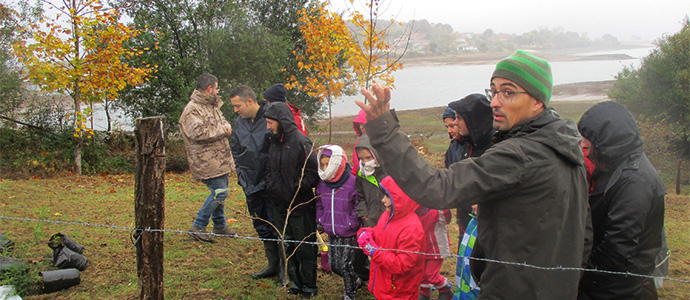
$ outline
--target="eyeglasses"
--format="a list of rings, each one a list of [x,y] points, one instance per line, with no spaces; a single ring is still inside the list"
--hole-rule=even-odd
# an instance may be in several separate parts
[[[485,89],[486,96],[491,100],[497,95],[499,100],[502,104],[506,104],[511,103],[514,99],[515,94],[522,93],[527,94],[529,93],[525,91],[521,91],[503,90],[501,91],[489,89]]]

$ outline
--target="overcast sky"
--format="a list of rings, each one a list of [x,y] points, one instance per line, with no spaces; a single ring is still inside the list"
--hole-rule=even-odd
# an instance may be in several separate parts
[[[512,33],[521,34],[542,27],[550,29],[561,27],[566,31],[585,33],[592,39],[610,33],[622,41],[627,41],[633,36],[637,36],[649,42],[660,37],[665,33],[677,33],[681,28],[681,22],[686,15],[690,14],[690,0],[684,0],[483,0],[381,0],[388,8],[386,12],[381,14],[382,18],[395,17],[399,21],[408,21],[412,19],[425,19],[430,22],[450,24],[455,31],[480,33],[487,29],[491,29],[497,33]],[[347,0],[331,0],[334,11],[343,12],[349,5]],[[355,0],[356,7],[361,8],[361,2],[367,0]]]

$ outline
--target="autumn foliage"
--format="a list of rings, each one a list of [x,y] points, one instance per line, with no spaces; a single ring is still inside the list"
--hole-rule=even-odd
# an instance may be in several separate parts
[[[367,88],[374,82],[378,82],[383,85],[394,87],[394,78],[392,73],[400,69],[404,66],[399,62],[406,51],[402,51],[402,55],[397,56],[393,54],[396,47],[401,46],[406,39],[409,43],[409,32],[405,33],[397,38],[393,43],[388,42],[390,25],[387,26],[379,24],[379,13],[385,1],[381,0],[368,0],[364,2],[366,13],[369,15],[366,17],[357,10],[353,9],[350,14],[351,19],[350,21],[354,27],[352,31],[354,36],[354,32],[361,33],[358,39],[356,54],[349,58],[349,62],[353,67],[353,72],[356,74],[357,82]],[[397,23],[403,25],[390,18],[389,24]],[[349,0],[351,6],[354,6],[354,0]],[[404,50],[407,50],[407,42],[405,42]]]
[[[14,49],[20,60],[28,67],[28,77],[33,83],[38,84],[46,91],[66,92],[77,101],[86,103],[100,102],[106,97],[114,101],[118,92],[127,85],[140,85],[153,70],[149,65],[142,67],[134,67],[122,62],[121,58],[143,54],[144,49],[127,49],[123,44],[130,39],[139,34],[137,30],[118,22],[119,15],[116,10],[103,8],[99,0],[88,0],[84,1],[72,1],[70,6],[58,8],[59,12],[55,18],[44,17],[39,24],[32,24],[31,40],[22,40],[14,44]]]
[[[353,40],[345,23],[340,16],[325,9],[328,2],[323,2],[310,9],[308,8],[300,10],[300,28],[307,46],[304,53],[294,52],[298,61],[299,70],[307,73],[306,82],[299,82],[294,75],[289,79],[288,88],[297,88],[307,92],[309,96],[317,97],[321,103],[325,99],[332,100],[340,96],[347,83],[352,77],[347,68],[347,59],[355,55],[356,48]]]
[[[387,41],[388,35],[388,27],[378,25],[378,15],[382,0],[368,0],[365,5],[368,17],[353,8],[350,13],[350,28],[341,16],[328,10],[329,1],[317,4],[314,8],[300,10],[300,28],[307,46],[303,54],[295,52],[300,70],[307,73],[306,82],[298,82],[294,76],[289,79],[288,88],[298,88],[308,92],[310,96],[318,97],[322,102],[324,97],[330,100],[338,97],[343,93],[353,92],[359,86],[368,88],[371,83],[378,82],[387,86],[393,86],[394,78],[392,73],[402,68],[400,61],[401,56],[392,55],[394,48],[398,46],[397,42],[392,44]],[[389,24],[393,24],[396,20],[390,20]],[[398,38],[398,43],[405,37]],[[352,0],[350,4],[355,5]]]
[[[86,118],[81,109],[81,103],[93,103],[116,99],[119,91],[127,85],[140,85],[157,67],[148,65],[140,67],[129,66],[121,60],[125,58],[140,55],[148,49],[128,49],[124,44],[130,39],[138,35],[139,31],[118,21],[120,15],[116,10],[104,7],[99,0],[72,0],[63,2],[63,7],[51,6],[50,9],[57,9],[55,17],[47,17],[46,13],[38,24],[32,24],[27,39],[20,40],[13,44],[13,49],[20,62],[27,67],[27,78],[47,92],[55,92],[67,94],[74,100],[74,122],[77,145],[75,152],[76,173],[81,173],[80,154],[82,136],[90,139],[94,131],[86,126]]]

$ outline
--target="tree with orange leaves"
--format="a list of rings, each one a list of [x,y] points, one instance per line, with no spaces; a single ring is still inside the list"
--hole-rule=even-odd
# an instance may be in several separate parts
[[[141,55],[146,49],[129,49],[123,44],[140,32],[119,22],[120,15],[115,9],[104,7],[99,0],[63,0],[63,6],[59,7],[48,1],[41,1],[57,11],[55,18],[44,15],[38,24],[31,25],[29,37],[13,44],[15,54],[28,70],[27,77],[45,91],[63,93],[71,97],[74,104],[75,172],[81,175],[81,151],[84,137],[92,138],[93,130],[86,127],[86,117],[82,112],[81,104],[116,100],[119,91],[128,85],[141,85],[157,67],[148,65],[141,67],[130,66],[120,60],[127,57]]]
[[[326,101],[329,106],[329,121],[331,117],[331,111],[332,101],[340,96],[344,92],[353,90],[350,71],[347,63],[350,57],[354,56],[357,48],[345,23],[339,15],[327,10],[328,1],[318,4],[309,9],[300,9],[300,28],[306,43],[306,50],[302,53],[294,52],[298,61],[299,71],[307,73],[306,81],[301,82],[293,75],[288,81],[287,88],[296,88],[307,92],[309,96],[317,97],[320,102]],[[329,143],[331,138],[331,129],[329,125]]]
[[[400,60],[406,52],[411,34],[411,28],[404,32],[399,37],[391,37],[389,32],[393,23],[403,24],[391,18],[388,24],[380,24],[379,15],[385,0],[361,0],[359,3],[368,15],[366,18],[356,9],[354,0],[348,0],[351,6],[350,13],[350,21],[353,25],[352,32],[356,37],[358,50],[351,52],[355,55],[350,56],[348,61],[356,75],[356,79],[358,83],[368,89],[371,83],[378,81],[383,85],[394,87],[392,72],[403,68]],[[395,51],[399,46],[404,48],[401,51]],[[403,53],[395,56],[395,52]]]

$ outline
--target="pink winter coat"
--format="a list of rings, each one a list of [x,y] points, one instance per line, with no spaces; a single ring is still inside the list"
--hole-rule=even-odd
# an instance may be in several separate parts
[[[417,300],[419,296],[419,289],[424,271],[423,255],[405,252],[379,250],[371,257],[369,289],[378,300],[389,299],[406,299]],[[390,195],[394,208],[392,212],[387,211],[383,213],[373,231],[373,239],[380,249],[394,249],[417,252],[421,252],[425,247],[424,234],[420,220],[414,212],[418,205],[406,195],[400,189],[390,176],[383,179],[380,184],[385,188]]]

